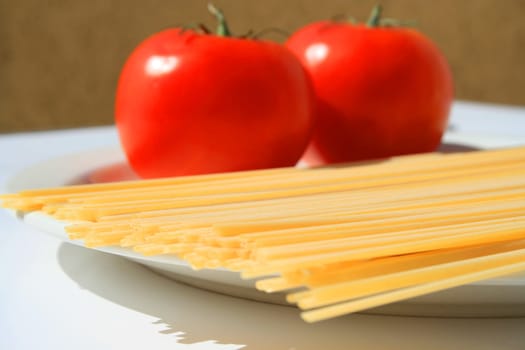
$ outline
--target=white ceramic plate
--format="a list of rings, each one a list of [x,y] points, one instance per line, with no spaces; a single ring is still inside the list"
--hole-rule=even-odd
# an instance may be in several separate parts
[[[386,314],[430,316],[480,317],[508,316],[525,316],[525,273],[480,282],[435,293],[371,310],[368,312]],[[49,160],[25,169],[10,180],[7,185],[8,191],[13,192],[31,188],[54,187],[87,182],[94,175],[108,176],[100,169],[110,169],[112,173],[127,174],[124,157],[119,147],[107,149],[99,149],[78,154],[71,154]],[[280,294],[267,294],[255,290],[253,281],[242,280],[237,273],[222,269],[194,271],[183,261],[170,256],[160,256],[146,257],[138,254],[129,249],[114,247],[105,247],[96,249],[112,254],[118,255],[144,265],[165,276],[188,284],[225,294],[260,301],[284,304],[284,296]],[[467,148],[487,148],[525,144],[525,139],[483,137],[471,135],[446,134],[443,150],[450,151]],[[81,242],[70,241],[64,231],[64,224],[39,213],[25,213],[17,212],[17,217],[29,225],[69,243],[82,245]]]

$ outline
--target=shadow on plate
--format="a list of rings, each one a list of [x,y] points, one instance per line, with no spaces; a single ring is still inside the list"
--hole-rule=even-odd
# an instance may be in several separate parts
[[[438,149],[437,151],[440,152],[444,153],[465,152],[474,151],[479,150],[479,148],[471,146],[461,144],[451,143],[443,143]]]
[[[159,275],[141,265],[117,256],[76,246],[71,244],[63,243],[58,250],[57,259],[63,271],[82,288],[112,302],[159,319],[157,323],[165,325],[166,329],[160,333],[175,334],[179,343],[192,344],[207,343],[211,341],[226,345],[237,344],[234,348],[239,348],[243,345],[249,345],[249,349],[271,349],[276,344],[283,344],[282,348],[311,349],[318,349],[321,344],[330,349],[343,349],[354,333],[372,320],[366,321],[359,326],[331,321],[318,324],[314,326],[305,323],[299,316],[299,311],[295,308],[246,300],[210,292],[179,283]],[[373,316],[360,316],[367,319]],[[285,324],[287,331],[282,331]]]

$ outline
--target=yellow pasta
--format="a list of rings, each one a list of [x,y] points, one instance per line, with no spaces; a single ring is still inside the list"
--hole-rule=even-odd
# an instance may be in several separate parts
[[[289,291],[287,301],[298,304],[306,321],[315,322],[480,280],[525,270],[525,146],[505,149],[448,154],[437,153],[395,157],[391,159],[310,169],[286,168],[149,180],[31,190],[0,196],[3,207],[24,211],[37,211],[70,223],[65,229],[70,238],[82,240],[87,247],[116,245],[128,248],[145,255],[171,254],[185,260],[194,268],[225,268],[239,272],[243,278],[257,278],[256,288],[266,292]]]

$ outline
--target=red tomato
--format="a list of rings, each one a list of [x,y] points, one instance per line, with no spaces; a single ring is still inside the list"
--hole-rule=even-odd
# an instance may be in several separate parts
[[[415,30],[396,27],[375,27],[323,21],[306,26],[290,37],[286,44],[300,59],[311,75],[317,97],[317,123],[311,143],[305,155],[305,161],[311,164],[319,164],[372,159],[404,154],[432,151],[438,147],[447,125],[450,106],[453,98],[453,86],[451,74],[445,59],[431,41]]]
[[[151,36],[136,48],[123,67],[116,94],[116,123],[124,150],[132,167],[141,177],[148,178],[244,170],[295,165],[305,150],[311,135],[314,110],[313,90],[308,76],[298,59],[283,46],[272,42],[226,37],[176,29],[170,29]]]

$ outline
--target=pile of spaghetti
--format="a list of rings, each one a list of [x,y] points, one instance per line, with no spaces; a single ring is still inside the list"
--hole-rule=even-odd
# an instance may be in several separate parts
[[[267,292],[288,291],[287,300],[298,305],[306,321],[313,322],[386,304],[481,280],[525,270],[525,147],[447,154],[438,153],[404,156],[369,163],[309,169],[285,168],[161,179],[31,190],[2,196],[2,206],[27,212],[39,211],[71,224],[65,228],[72,240],[83,240],[88,247],[115,245],[129,248],[146,255],[173,254],[185,260],[194,268],[225,268],[240,272],[243,278],[257,278],[256,287]]]

